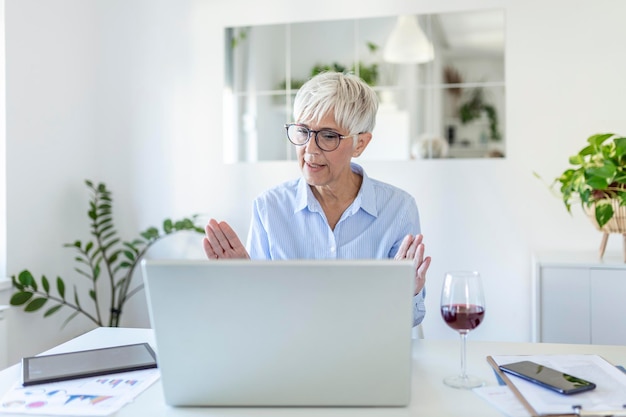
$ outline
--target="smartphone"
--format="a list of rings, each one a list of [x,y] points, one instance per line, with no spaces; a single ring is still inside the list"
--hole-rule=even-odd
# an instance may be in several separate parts
[[[562,394],[568,395],[593,390],[596,386],[594,383],[556,370],[534,362],[528,361],[517,362],[499,366],[500,370],[517,376],[534,383]]]
[[[157,367],[155,351],[146,343],[133,344],[65,353],[22,358],[22,385],[26,386],[51,382],[55,382],[88,377],[153,368]]]

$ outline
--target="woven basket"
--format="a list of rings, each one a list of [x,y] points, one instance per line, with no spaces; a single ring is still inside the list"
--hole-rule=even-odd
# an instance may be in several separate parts
[[[614,210],[614,214],[612,218],[601,228],[598,224],[595,217],[595,206],[585,207],[585,210],[592,223],[593,223],[598,230],[607,233],[615,233],[626,234],[626,206],[620,206],[620,205],[618,200],[611,200],[611,204]]]

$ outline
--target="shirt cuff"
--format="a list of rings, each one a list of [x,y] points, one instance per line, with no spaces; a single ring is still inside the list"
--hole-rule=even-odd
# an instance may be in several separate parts
[[[413,300],[413,327],[418,326],[423,320],[425,316],[426,312],[425,302],[424,299],[426,294],[426,290],[424,287],[418,294],[414,295]]]

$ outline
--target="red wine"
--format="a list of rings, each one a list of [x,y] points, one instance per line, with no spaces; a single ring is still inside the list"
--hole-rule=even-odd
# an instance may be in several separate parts
[[[452,304],[454,305],[445,305],[441,307],[441,313],[444,320],[451,328],[460,331],[468,331],[476,328],[482,321],[484,317],[485,311],[484,307],[476,305]]]

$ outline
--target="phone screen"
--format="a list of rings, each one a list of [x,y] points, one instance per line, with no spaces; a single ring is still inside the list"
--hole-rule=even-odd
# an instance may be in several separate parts
[[[572,394],[586,391],[594,389],[596,385],[589,381],[570,375],[531,361],[523,361],[499,366],[501,370],[520,377],[562,394]]]

